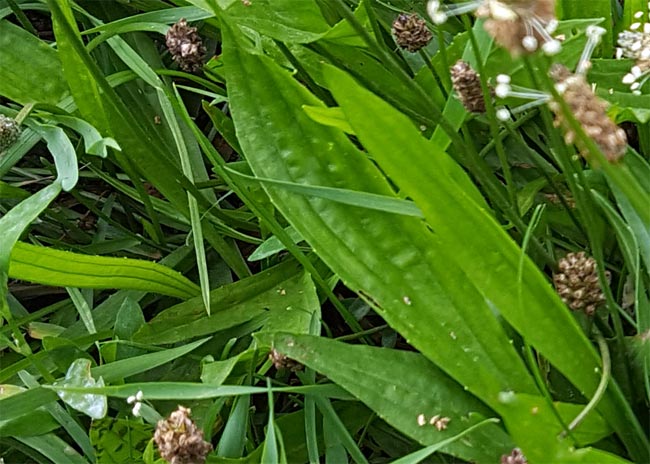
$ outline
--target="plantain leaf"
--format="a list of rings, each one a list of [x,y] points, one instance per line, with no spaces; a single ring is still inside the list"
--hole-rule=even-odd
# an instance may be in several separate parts
[[[272,337],[272,343],[276,350],[318,371],[351,393],[376,412],[378,416],[423,445],[441,444],[451,437],[494,413],[421,355],[409,352],[365,346],[350,345],[316,336],[278,333]],[[468,435],[465,440],[445,444],[442,451],[464,460],[482,462],[497,462],[502,454],[508,454],[514,445],[502,428],[497,425],[490,424]],[[427,422],[436,415],[450,418],[447,429],[439,431]],[[426,420],[426,426],[418,425],[418,417],[421,413]]]
[[[17,243],[12,252],[9,273],[11,277],[41,284],[66,287],[95,288],[120,288],[149,291],[182,298],[189,298],[198,294],[200,290],[197,286],[177,272],[165,266],[147,261],[124,258],[117,258],[85,255],[21,243]]]

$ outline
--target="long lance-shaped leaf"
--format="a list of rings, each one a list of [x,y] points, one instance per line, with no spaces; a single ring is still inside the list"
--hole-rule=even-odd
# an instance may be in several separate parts
[[[365,346],[354,346],[316,336],[275,333],[272,339],[273,347],[283,354],[320,372],[361,400],[387,422],[423,445],[439,443],[486,417],[495,416],[493,412],[421,355],[410,352]],[[464,460],[480,462],[497,462],[502,454],[508,454],[515,445],[503,429],[496,425],[490,425],[472,434],[466,440],[447,445],[442,451]],[[449,418],[448,428],[441,432],[428,422],[436,415]],[[418,423],[418,415],[425,424]]]
[[[407,340],[474,393],[479,393],[489,403],[496,404],[499,392],[506,389],[536,393],[536,387],[488,305],[470,281],[450,259],[446,257],[438,239],[419,219],[345,205],[321,198],[307,197],[267,184],[263,184],[270,197],[294,228],[306,239],[325,262],[341,276],[348,286],[366,296],[383,314],[391,325],[407,335]],[[285,71],[265,57],[248,53],[236,41],[235,34],[224,26],[224,58],[227,62],[227,82],[233,118],[243,150],[255,176],[301,184],[335,187],[396,197],[382,173],[340,131],[319,125],[309,118],[302,109],[303,105],[322,106],[320,102]],[[246,76],[261,76],[257,80]]]
[[[600,359],[577,323],[541,272],[527,256],[522,260],[522,251],[490,214],[480,207],[454,182],[443,176],[437,175],[439,160],[447,156],[434,145],[422,137],[409,119],[359,85],[344,73],[329,66],[326,72],[332,91],[360,140],[390,177],[411,197],[422,210],[426,219],[471,281],[479,283],[481,292],[516,329],[588,397],[593,396],[599,382]],[[646,438],[629,405],[622,396],[615,382],[611,381],[608,393],[599,404],[600,412],[606,417],[637,459],[650,459],[650,449]]]
[[[91,288],[117,288],[143,290],[178,297],[184,299],[199,295],[199,288],[179,273],[165,266],[147,261],[131,259],[84,255],[18,242],[13,249],[9,269],[9,277],[53,286]]]

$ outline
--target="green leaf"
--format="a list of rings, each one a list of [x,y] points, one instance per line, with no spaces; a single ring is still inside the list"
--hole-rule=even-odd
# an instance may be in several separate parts
[[[305,43],[317,40],[329,30],[329,26],[322,16],[319,8],[314,0],[302,0],[298,2],[291,0],[258,0],[249,4],[240,1],[230,2],[226,0],[218,0],[219,7],[226,9],[228,18],[238,24],[245,26],[265,35],[281,41],[293,43]]]
[[[305,105],[303,109],[307,114],[311,118],[316,122],[328,126],[337,128],[349,134],[354,135],[353,130],[349,124],[340,108],[329,108]]]
[[[154,368],[167,363],[188,353],[205,343],[209,339],[203,339],[186,345],[157,352],[142,355],[120,360],[94,367],[90,371],[94,377],[100,377],[104,379],[108,382],[113,382]]]
[[[57,52],[47,44],[25,30],[5,20],[0,20],[0,60],[3,64],[0,68],[0,95],[24,105],[30,103],[47,103],[56,105],[68,91],[61,64]]]
[[[497,419],[488,419],[471,426],[453,437],[449,438],[438,444],[431,445],[423,449],[410,454],[392,462],[394,464],[416,464],[420,462],[436,452],[445,446],[458,440],[478,428],[486,425],[491,422],[497,422]]]
[[[12,252],[9,273],[11,277],[41,284],[66,287],[93,288],[119,288],[149,291],[182,298],[189,298],[198,294],[199,290],[197,286],[177,272],[165,266],[147,261],[124,258],[117,258],[85,255],[21,243],[17,243]]]
[[[510,388],[533,393],[536,389],[531,378],[484,299],[466,276],[445,253],[439,239],[419,219],[367,209],[347,207],[324,199],[306,197],[266,184],[266,191],[290,224],[309,242],[315,252],[339,275],[349,288],[361,293],[394,328],[406,335],[408,341],[472,391],[493,402],[499,391]],[[317,124],[305,115],[302,105],[323,106],[304,87],[265,57],[246,53],[235,41],[237,36],[224,28],[224,57],[228,62],[227,84],[233,118],[238,133],[248,135],[239,140],[255,176],[308,185],[327,186],[396,197],[390,185],[374,164],[339,131]],[[249,75],[264,76],[258,80],[245,79]],[[409,165],[409,157],[395,156]],[[403,147],[393,151],[393,155],[404,152]],[[432,151],[427,147],[421,154],[428,154]]]
[[[597,388],[599,377],[593,373],[600,367],[600,361],[593,347],[547,280],[529,257],[522,258],[522,251],[490,214],[478,205],[454,182],[434,173],[441,172],[438,160],[446,157],[421,136],[412,122],[368,91],[359,87],[350,77],[330,67],[326,71],[329,77],[332,91],[362,143],[385,171],[422,210],[428,223],[444,243],[449,259],[454,259],[472,282],[479,283],[481,292],[519,333],[589,397]],[[650,452],[647,441],[627,402],[623,398],[616,384],[611,380],[607,393],[598,405],[599,410],[609,421],[629,447],[631,452],[643,456]],[[407,164],[393,155],[399,151],[410,160]]]
[[[289,262],[237,282],[215,289],[209,294],[213,313],[207,317],[202,305],[202,300],[198,297],[164,310],[155,317],[135,334],[134,340],[142,343],[157,344],[173,343],[211,334],[218,331],[233,327],[262,316],[268,330],[275,330],[281,327],[303,333],[307,332],[312,313],[319,310],[319,304],[314,298],[315,293],[313,285],[309,279],[294,262]]]
[[[490,410],[422,356],[415,353],[367,346],[349,345],[320,337],[304,335],[290,335],[279,333],[273,336],[272,343],[276,350],[316,370],[351,393],[373,410],[385,421],[423,445],[444,443],[442,451],[463,460],[481,462],[496,462],[502,454],[507,454],[514,445],[505,432],[498,425],[489,425],[467,436],[465,440],[446,443],[449,438],[480,421],[483,417],[493,415]],[[439,431],[427,421],[436,415],[450,418],[447,430]],[[426,419],[427,426],[418,426],[418,417],[422,413]]]
[[[58,390],[59,397],[67,404],[71,407],[89,416],[94,419],[101,419],[106,415],[107,409],[107,401],[106,396],[94,394],[84,394],[69,392],[62,390]],[[100,376],[98,382],[93,378],[90,369],[91,361],[87,359],[83,358],[77,360],[72,363],[67,372],[64,380],[55,382],[54,387],[104,387],[104,382]]]

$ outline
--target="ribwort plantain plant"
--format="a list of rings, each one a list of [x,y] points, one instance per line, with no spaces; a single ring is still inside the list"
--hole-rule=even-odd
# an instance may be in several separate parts
[[[570,0],[301,0],[84,2],[49,0],[41,4],[0,0],[0,251],[0,457],[4,462],[287,463],[347,462],[612,463],[649,462],[650,380],[650,98],[647,94],[648,3]]]

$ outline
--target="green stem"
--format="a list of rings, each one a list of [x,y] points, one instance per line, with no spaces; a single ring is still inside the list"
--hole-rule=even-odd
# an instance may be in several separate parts
[[[604,395],[607,389],[611,375],[611,360],[609,350],[606,341],[600,332],[595,332],[596,339],[600,350],[602,361],[602,375],[598,386],[592,398],[584,408],[568,426],[568,432],[575,430],[582,421],[586,418],[588,414],[594,410]],[[563,438],[566,436],[567,432],[566,431],[559,434]]]

